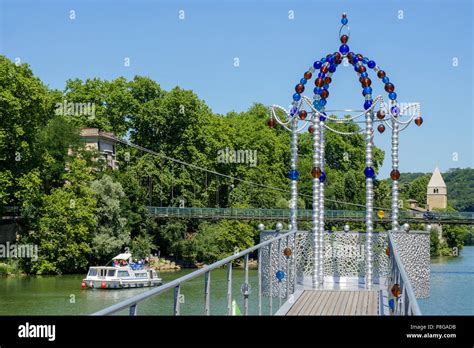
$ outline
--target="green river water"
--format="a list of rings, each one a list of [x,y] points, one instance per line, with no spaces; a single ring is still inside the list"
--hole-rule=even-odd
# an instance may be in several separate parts
[[[40,277],[18,276],[0,278],[0,315],[87,315],[134,295],[148,290],[150,288],[115,290],[83,290],[80,285],[84,275],[67,275],[63,276],[44,276]],[[474,315],[474,302],[472,292],[474,288],[474,246],[466,247],[459,258],[440,258],[432,260],[431,287],[430,298],[419,301],[422,313],[432,315],[454,315],[461,314]],[[184,296],[180,311],[184,315],[202,315],[204,306],[204,279],[202,276],[182,285],[181,292]],[[226,269],[219,269],[211,272],[211,314],[226,314],[227,307],[226,296]],[[168,292],[143,302],[138,306],[138,315],[171,315],[173,308],[173,291]],[[240,290],[244,274],[242,269],[233,269],[233,297],[243,312],[243,300]],[[249,314],[257,314],[257,270],[249,270],[249,281],[253,290],[249,299]],[[165,283],[189,273],[194,270],[184,270],[176,272],[162,272],[161,276]],[[268,299],[263,299],[262,314],[269,314]],[[278,300],[274,299],[274,310],[278,305]]]

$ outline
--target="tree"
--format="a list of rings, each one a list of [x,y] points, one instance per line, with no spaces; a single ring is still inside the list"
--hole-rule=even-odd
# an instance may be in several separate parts
[[[86,270],[91,250],[90,246],[92,239],[92,234],[96,226],[95,209],[96,202],[89,186],[92,178],[90,171],[84,160],[75,159],[71,164],[68,172],[64,175],[65,183],[63,187],[53,189],[49,195],[42,195],[41,205],[38,209],[38,218],[34,220],[28,233],[22,234],[20,241],[26,243],[38,245],[39,252],[38,261],[24,260],[24,268],[29,272],[39,274],[51,274],[72,273]]]
[[[117,254],[130,242],[130,232],[126,224],[126,219],[121,216],[121,212],[120,201],[125,195],[120,183],[113,182],[112,178],[105,174],[102,178],[95,180],[91,183],[91,188],[94,193],[94,197],[97,203],[96,210],[96,232],[93,237],[92,243],[93,257],[98,263],[108,261]]]

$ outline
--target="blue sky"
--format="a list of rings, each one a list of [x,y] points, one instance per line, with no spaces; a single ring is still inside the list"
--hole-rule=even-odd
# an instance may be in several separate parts
[[[421,1],[406,0],[392,1],[217,1],[46,1],[0,0],[0,53],[11,59],[18,58],[30,65],[37,76],[52,88],[64,89],[66,79],[96,77],[111,79],[121,76],[145,75],[154,79],[166,90],[178,85],[186,89],[191,89],[217,113],[246,110],[255,102],[288,106],[296,84],[313,61],[337,50],[340,44],[338,38],[341,13],[347,12],[352,35],[348,43],[352,50],[375,60],[395,84],[399,102],[420,102],[424,123],[420,128],[413,125],[401,134],[400,171],[432,171],[437,164],[443,172],[452,167],[473,167],[473,6],[470,0]],[[360,85],[352,68],[341,66],[334,76],[327,109],[360,109],[363,103]],[[375,144],[386,151],[386,159],[379,177],[387,177],[390,170],[390,132],[386,131],[383,135],[375,134]],[[373,75],[374,95],[385,94],[381,82]],[[130,60],[130,67],[123,66],[127,56]],[[239,58],[239,67],[234,66],[234,58]],[[75,12],[75,20],[70,19],[71,10]],[[290,10],[294,12],[294,19],[289,19]],[[184,20],[179,17],[184,10]]]

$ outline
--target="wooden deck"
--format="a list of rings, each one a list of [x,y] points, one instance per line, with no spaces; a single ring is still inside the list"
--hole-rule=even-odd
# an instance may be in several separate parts
[[[379,315],[379,291],[355,290],[305,290],[296,300],[286,314],[287,315],[305,316],[306,315]]]

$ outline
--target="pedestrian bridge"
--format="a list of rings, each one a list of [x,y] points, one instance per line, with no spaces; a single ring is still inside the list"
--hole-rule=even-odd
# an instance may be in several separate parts
[[[158,218],[182,218],[207,219],[262,220],[286,220],[290,214],[290,209],[270,209],[248,208],[218,208],[196,207],[162,207],[148,206],[149,213]],[[406,211],[399,211],[399,218],[405,222],[424,223],[455,224],[474,224],[474,212],[466,212],[436,213],[432,215],[432,219],[425,218],[422,212]],[[366,214],[365,210],[327,210],[324,212],[326,221],[347,222],[365,222]],[[312,217],[312,210],[306,209],[300,209],[296,218],[299,221],[311,221]],[[391,223],[391,217],[390,210],[386,210],[383,218],[376,216],[373,221],[380,223]]]
[[[376,233],[372,236],[373,250],[373,274],[372,283],[367,283],[366,271],[369,265],[366,261],[366,233],[352,232],[325,232],[324,237],[324,246],[322,250],[322,262],[315,266],[318,260],[312,247],[312,233],[305,231],[285,231],[264,230],[260,232],[261,243],[197,270],[187,275],[96,312],[94,315],[126,314],[135,315],[140,313],[139,307],[143,301],[149,300],[168,292],[173,292],[173,314],[180,315],[182,306],[193,305],[179,301],[183,284],[192,280],[202,279],[204,292],[202,312],[197,314],[207,315],[223,313],[214,313],[211,301],[211,293],[215,287],[226,286],[227,315],[235,314],[233,303],[237,298],[242,305],[242,315],[249,315],[249,297],[253,293],[257,298],[253,312],[259,315],[286,315],[290,316],[327,315],[421,315],[416,298],[428,297],[429,291],[429,233],[421,231],[407,232],[396,231]],[[244,277],[240,293],[233,293],[233,270],[239,263],[244,267]],[[212,283],[212,271],[222,267],[227,268],[227,281],[225,285]],[[252,283],[249,279],[249,264],[252,257],[258,261],[257,279]],[[315,282],[315,271],[322,274],[322,283]]]

